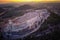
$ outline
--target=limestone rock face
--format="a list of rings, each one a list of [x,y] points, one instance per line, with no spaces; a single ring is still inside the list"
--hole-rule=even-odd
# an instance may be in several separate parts
[[[36,31],[40,28],[42,23],[48,18],[50,14],[46,9],[41,9],[43,10],[36,10],[28,12],[23,15],[10,20],[8,22],[6,25],[6,26],[4,29],[3,28],[4,32],[3,34],[5,38],[9,38],[7,37],[8,35],[10,39],[22,38],[27,36]]]

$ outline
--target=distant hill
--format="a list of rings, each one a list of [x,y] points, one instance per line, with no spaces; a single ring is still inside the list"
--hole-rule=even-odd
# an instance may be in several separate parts
[[[35,8],[29,5],[23,5],[21,6],[15,9],[23,10],[31,9]]]
[[[13,16],[17,17],[15,16],[20,16],[24,14],[25,13],[25,10],[29,9],[33,9],[33,7],[29,5],[23,5],[18,7],[7,11],[6,14],[1,16],[3,18],[8,18]],[[24,11],[22,11],[23,9]]]
[[[4,10],[4,9],[0,7],[0,13],[6,10]]]

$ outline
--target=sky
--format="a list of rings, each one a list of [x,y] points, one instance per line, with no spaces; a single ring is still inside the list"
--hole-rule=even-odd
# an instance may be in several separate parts
[[[0,0],[0,3],[15,3],[18,2],[16,3],[21,2],[60,2],[60,0]]]

